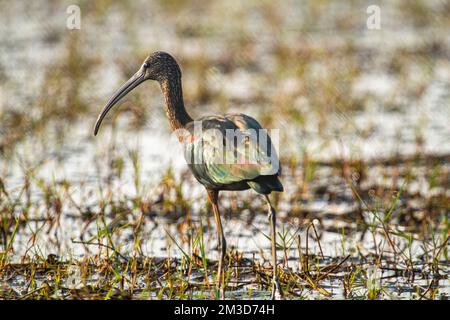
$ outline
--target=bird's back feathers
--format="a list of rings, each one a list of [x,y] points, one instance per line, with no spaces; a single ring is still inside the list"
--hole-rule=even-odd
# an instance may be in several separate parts
[[[190,139],[185,142],[185,156],[189,166],[197,180],[209,189],[226,190],[241,190],[251,188],[259,193],[267,194],[273,191],[283,191],[283,187],[278,177],[281,173],[281,167],[275,150],[268,134],[255,119],[243,114],[233,114],[229,115],[205,117],[190,123],[185,127],[190,133]]]

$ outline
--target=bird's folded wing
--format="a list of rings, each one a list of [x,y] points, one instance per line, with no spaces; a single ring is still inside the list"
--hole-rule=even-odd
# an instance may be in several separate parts
[[[251,180],[263,175],[276,175],[279,171],[279,161],[270,139],[266,131],[262,129],[257,121],[247,116],[239,115],[231,115],[226,117],[226,121],[231,121],[234,125],[235,130],[230,131],[222,130],[221,135],[213,134],[206,131],[202,136],[197,146],[202,148],[202,154],[204,163],[210,179],[214,182],[220,184],[228,184],[245,180]]]

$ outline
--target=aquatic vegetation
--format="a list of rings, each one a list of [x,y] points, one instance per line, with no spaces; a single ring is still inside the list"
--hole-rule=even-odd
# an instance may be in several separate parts
[[[450,200],[450,147],[448,143],[449,93],[449,5],[441,1],[416,1],[408,7],[392,2],[382,4],[383,26],[379,31],[365,29],[366,5],[313,0],[301,6],[290,2],[191,2],[172,0],[147,3],[149,10],[140,10],[140,1],[81,1],[83,16],[81,30],[67,30],[61,23],[66,8],[59,4],[26,7],[23,3],[0,3],[2,18],[0,78],[0,299],[215,299],[221,297],[214,285],[217,269],[217,239],[211,207],[204,198],[204,190],[195,184],[169,133],[158,88],[152,85],[132,94],[108,120],[99,142],[91,137],[95,118],[114,86],[124,81],[148,53],[158,50],[170,51],[182,65],[185,102],[195,117],[208,113],[243,112],[258,118],[264,127],[280,129],[280,154],[285,192],[276,196],[280,283],[288,299],[449,299]],[[265,205],[254,193],[222,194],[224,227],[230,251],[225,260],[224,286],[226,298],[268,299],[272,277]],[[20,18],[20,12],[27,12],[27,22]]]

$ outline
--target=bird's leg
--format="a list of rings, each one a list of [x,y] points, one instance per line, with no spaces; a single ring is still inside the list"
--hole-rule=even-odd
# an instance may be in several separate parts
[[[283,298],[283,293],[279,282],[278,275],[277,261],[276,244],[276,211],[272,206],[268,195],[265,195],[268,207],[268,216],[270,225],[271,245],[272,254],[273,274],[272,292],[271,296],[272,300],[276,298],[276,294],[278,291],[279,296]]]
[[[211,190],[207,189],[208,197],[212,205],[214,213],[214,217],[217,228],[218,236],[218,248],[220,257],[219,258],[219,262],[217,276],[217,281],[219,289],[220,289],[222,298],[224,297],[224,289],[222,285],[224,279],[222,278],[223,270],[224,260],[226,252],[226,242],[223,231],[218,204],[218,196],[219,192],[215,190]]]

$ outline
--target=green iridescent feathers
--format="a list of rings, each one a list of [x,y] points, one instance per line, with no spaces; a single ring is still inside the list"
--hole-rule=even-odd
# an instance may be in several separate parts
[[[280,164],[271,140],[268,134],[254,118],[241,114],[234,114],[223,116],[205,117],[187,127],[191,134],[191,139],[185,145],[186,160],[192,163],[191,167],[199,181],[203,180],[218,186],[231,184],[245,181],[258,192],[258,178],[265,176],[278,176],[281,171]],[[282,186],[278,179],[265,179],[268,184],[268,189],[273,188],[278,191]],[[269,186],[272,181],[272,187]]]

